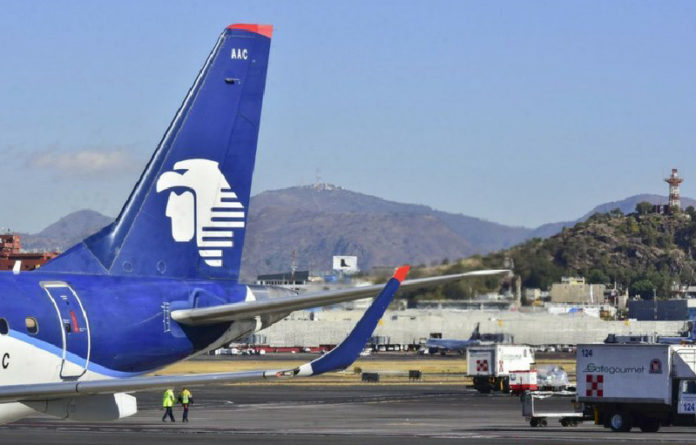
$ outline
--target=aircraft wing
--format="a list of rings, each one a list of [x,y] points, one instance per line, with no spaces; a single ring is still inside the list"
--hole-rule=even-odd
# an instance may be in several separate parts
[[[303,294],[295,296],[283,297],[262,301],[251,301],[201,308],[174,310],[170,316],[179,323],[193,326],[217,323],[249,318],[259,315],[282,312],[287,313],[297,310],[322,306],[364,298],[371,297],[381,289],[383,285],[374,285],[345,289]],[[467,277],[486,276],[512,272],[506,269],[492,269],[490,270],[481,270],[451,275],[423,278],[404,281],[400,288],[409,290],[439,285]]]
[[[19,385],[0,385],[0,402],[30,402],[77,397],[161,389],[177,386],[188,386],[192,387],[210,384],[219,384],[265,380],[275,380],[316,375],[331,371],[344,369],[351,365],[359,355],[410,269],[408,265],[397,269],[392,278],[383,286],[381,291],[345,340],[328,353],[312,361],[292,369],[247,371],[227,373],[161,376],[151,376],[85,381],[69,381],[54,383]]]

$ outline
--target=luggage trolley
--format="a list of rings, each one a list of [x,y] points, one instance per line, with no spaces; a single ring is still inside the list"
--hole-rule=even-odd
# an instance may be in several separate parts
[[[566,427],[575,426],[587,419],[582,411],[582,407],[577,405],[573,400],[574,411],[562,412],[539,412],[535,410],[535,399],[543,399],[551,397],[567,397],[565,398],[575,397],[575,392],[567,391],[560,392],[542,391],[527,391],[521,396],[522,402],[522,415],[528,420],[531,427],[542,427],[548,425],[548,419],[553,418],[557,418],[562,426]]]

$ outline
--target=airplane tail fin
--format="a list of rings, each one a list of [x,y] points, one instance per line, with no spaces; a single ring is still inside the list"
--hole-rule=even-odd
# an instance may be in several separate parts
[[[252,175],[254,167],[261,109],[266,77],[272,30],[270,25],[237,24],[228,26],[219,38],[117,219],[113,223],[45,265],[42,270],[62,272],[81,272],[119,275],[238,279],[248,213]]]
[[[480,322],[477,324],[470,337],[470,340],[479,340],[481,339],[480,328]]]

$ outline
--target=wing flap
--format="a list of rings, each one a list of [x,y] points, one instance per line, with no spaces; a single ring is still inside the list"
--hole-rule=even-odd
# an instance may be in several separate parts
[[[305,309],[371,297],[381,290],[383,285],[368,286],[305,294],[262,301],[252,301],[202,308],[184,309],[172,311],[171,318],[180,323],[191,326],[210,324],[251,318],[258,315],[283,312],[287,313],[297,310]],[[400,288],[410,290],[440,285],[468,277],[483,276],[510,273],[508,269],[493,269],[489,270],[482,270],[450,275],[402,281]]]

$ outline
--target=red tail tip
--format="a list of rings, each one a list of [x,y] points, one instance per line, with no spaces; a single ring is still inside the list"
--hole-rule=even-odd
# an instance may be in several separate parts
[[[397,279],[399,282],[403,282],[405,279],[407,275],[410,270],[410,266],[408,265],[398,267],[393,276],[393,278]]]
[[[256,33],[264,36],[270,38],[272,37],[273,29],[272,25],[245,24],[232,24],[227,27],[227,29],[239,29],[248,31]]]

